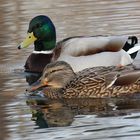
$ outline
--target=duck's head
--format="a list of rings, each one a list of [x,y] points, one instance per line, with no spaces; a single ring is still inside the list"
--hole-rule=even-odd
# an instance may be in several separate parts
[[[40,15],[35,17],[30,21],[28,30],[27,35],[25,39],[18,47],[18,49],[25,48],[29,46],[33,43],[34,43],[35,47],[35,51],[42,51],[51,50],[55,47],[56,43],[56,34],[55,27],[53,23],[49,17],[42,15]]]
[[[34,84],[28,91],[34,91],[42,87],[46,87],[59,88],[63,88],[75,75],[75,74],[72,69],[70,65],[67,63],[63,61],[56,61],[58,62],[51,63],[47,65],[44,69],[43,73],[41,77],[37,83],[38,84]]]

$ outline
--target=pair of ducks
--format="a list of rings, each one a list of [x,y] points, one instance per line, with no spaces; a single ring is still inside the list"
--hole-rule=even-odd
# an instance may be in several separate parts
[[[124,68],[117,68],[114,66],[122,66],[127,65],[132,63],[136,55],[139,48],[137,44],[137,38],[134,36],[130,37],[122,36],[96,36],[84,37],[82,36],[67,38],[61,41],[56,44],[56,34],[55,27],[51,20],[46,16],[42,15],[36,17],[32,19],[29,25],[28,34],[25,40],[20,44],[19,49],[28,47],[30,45],[34,42],[35,50],[29,57],[26,62],[25,67],[26,71],[37,72],[43,72],[42,76],[39,81],[39,84],[31,88],[30,90],[33,91],[43,87],[43,92],[47,97],[52,98],[77,98],[86,97],[90,98],[99,97],[115,97],[125,95],[130,95],[136,93],[140,91],[140,82],[139,84],[140,70],[134,70],[133,66],[131,65]],[[128,42],[131,41],[131,43]]]

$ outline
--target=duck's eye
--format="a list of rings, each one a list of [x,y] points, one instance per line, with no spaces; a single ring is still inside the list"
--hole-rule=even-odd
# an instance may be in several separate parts
[[[38,23],[36,26],[36,28],[38,28],[42,26],[42,24]]]
[[[45,75],[45,77],[46,77],[51,74],[57,71],[58,70],[50,70],[52,71],[48,71]]]
[[[39,23],[37,24],[27,31],[30,32],[31,32],[41,27],[42,27],[42,23]]]
[[[34,27],[36,26],[32,27],[31,31],[34,31],[36,27]]]
[[[55,71],[50,71],[45,75],[49,75],[53,73]]]
[[[50,71],[50,73],[53,73],[57,71],[58,70],[54,70]]]
[[[57,70],[52,70],[48,73],[51,74],[52,73],[59,72],[63,71],[63,69],[55,69]]]

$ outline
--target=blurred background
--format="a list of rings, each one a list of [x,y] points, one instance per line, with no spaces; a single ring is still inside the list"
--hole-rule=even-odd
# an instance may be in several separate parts
[[[62,139],[66,140],[75,139],[107,139],[130,139],[128,138],[140,139],[140,131],[139,122],[140,114],[135,113],[127,119],[121,117],[105,118],[98,118],[89,115],[77,117],[74,122],[70,127],[53,128],[43,129],[37,129],[38,127],[31,119],[31,115],[30,108],[26,105],[25,90],[28,86],[25,76],[22,71],[25,62],[30,53],[33,51],[33,47],[22,50],[18,50],[17,47],[26,35],[29,22],[32,18],[40,14],[49,16],[52,20],[56,27],[57,37],[57,41],[70,36],[87,35],[134,35],[140,38],[140,1],[138,0],[93,0],[59,0],[55,1],[49,0],[31,0],[33,1],[25,0],[10,0],[8,1],[0,0],[0,140],[16,140],[47,139]],[[137,58],[139,60],[139,54]]]

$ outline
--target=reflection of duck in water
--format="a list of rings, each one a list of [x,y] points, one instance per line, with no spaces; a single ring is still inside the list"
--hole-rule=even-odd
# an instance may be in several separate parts
[[[92,98],[72,99],[62,99],[64,100],[54,99],[48,100],[47,98],[46,100],[36,97],[38,96],[28,96],[27,103],[31,108],[32,114],[32,120],[34,120],[38,126],[42,128],[45,127],[67,126],[71,125],[75,119],[73,118],[77,115],[95,115],[99,117],[120,116],[129,114],[129,115],[133,112],[138,111],[139,108],[140,110],[140,103],[139,99],[133,98],[107,98]]]
[[[61,126],[67,126],[69,125],[73,122],[74,116],[77,114],[72,111],[70,107],[68,107],[65,103],[60,100],[43,100],[39,98],[34,96],[36,98],[31,98],[31,96],[27,98],[27,105],[29,105],[31,109],[32,113],[32,120],[34,120],[37,124],[39,126],[42,128],[42,127],[46,127]]]
[[[37,86],[34,85],[30,90],[33,91],[42,87],[43,89],[42,91],[46,97],[54,99],[61,98],[98,98],[109,97],[130,96],[140,92],[140,70],[134,70],[134,69],[133,65],[126,66],[122,68],[117,68],[113,66],[109,67],[102,67],[92,68],[86,69],[75,74],[69,64],[63,61],[57,61],[46,66],[40,79],[40,83],[39,81]]]
[[[50,18],[46,16],[42,15],[41,15],[32,19],[29,25],[28,34],[28,35],[24,41],[22,42],[18,48],[25,48],[27,47],[34,42],[35,51],[31,54],[27,60],[25,65],[25,69],[26,71],[35,72],[42,72],[45,66],[52,61],[60,60],[68,62],[72,67],[75,72],[78,71],[82,70],[86,68],[98,66],[125,65],[132,63],[133,60],[131,58],[132,57],[134,59],[137,53],[137,49],[131,53],[131,57],[130,56],[126,51],[130,50],[129,49],[134,47],[137,43],[138,42],[136,37],[134,36],[130,37],[124,36],[91,36],[87,37],[81,36],[67,38],[61,41],[56,44],[56,34],[55,27]]]

